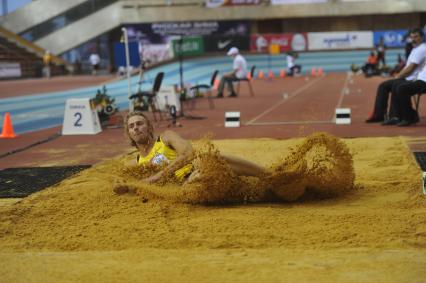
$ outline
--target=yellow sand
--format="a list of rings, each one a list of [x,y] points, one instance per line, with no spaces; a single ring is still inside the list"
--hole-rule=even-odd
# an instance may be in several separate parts
[[[319,135],[307,140],[298,139],[282,140],[263,139],[218,141],[213,142],[221,152],[240,156],[268,167],[275,164],[265,182],[257,180],[226,179],[231,183],[216,182],[213,175],[209,180],[212,187],[223,189],[224,193],[211,202],[210,195],[183,194],[175,185],[157,186],[137,185],[136,192],[118,195],[112,190],[116,185],[124,182],[135,183],[129,178],[124,181],[118,165],[135,155],[131,154],[98,165],[58,185],[26,198],[17,203],[0,207],[0,282],[249,282],[425,282],[426,258],[426,199],[421,190],[421,173],[402,138],[359,138],[344,141],[352,155],[356,184],[348,190],[345,184],[351,184],[350,168],[343,161],[348,155],[338,141]],[[303,195],[297,196],[295,202],[282,201],[276,181],[284,176],[294,179],[296,186],[284,185],[286,191],[299,186],[304,188]],[[181,190],[196,191],[197,184],[191,184]],[[242,194],[232,194],[231,187],[239,189]],[[267,194],[259,193],[256,186],[263,187]],[[209,205],[193,204],[205,199]],[[279,167],[285,164],[292,168],[288,170]],[[211,164],[221,164],[220,158]]]

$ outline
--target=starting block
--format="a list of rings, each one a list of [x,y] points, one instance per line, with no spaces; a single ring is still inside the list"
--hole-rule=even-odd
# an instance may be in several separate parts
[[[225,112],[225,127],[240,127],[240,112]]]
[[[351,124],[351,109],[349,108],[336,108],[335,117],[335,123],[338,125],[347,124]]]

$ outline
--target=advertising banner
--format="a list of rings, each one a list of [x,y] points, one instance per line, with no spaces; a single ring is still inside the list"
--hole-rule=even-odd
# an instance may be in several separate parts
[[[261,1],[259,0],[205,0],[205,4],[207,8],[215,8],[223,6],[232,6],[251,5],[259,5]]]
[[[4,78],[21,77],[22,73],[21,72],[21,68],[19,63],[12,63],[4,62],[0,62],[0,78]]]
[[[267,52],[270,45],[278,45],[281,53],[292,51],[303,51],[307,50],[308,45],[307,34],[305,33],[297,33],[295,34],[255,34],[250,37],[250,50],[258,52]]]
[[[189,56],[200,55],[204,53],[204,46],[203,39],[200,37],[185,37],[181,39],[174,39],[172,40],[173,52],[174,56],[179,56],[180,54],[183,56]]]
[[[225,53],[232,47],[237,47],[241,51],[248,51],[250,48],[250,36],[207,36],[203,37],[204,43],[204,48],[206,52],[221,52]]]
[[[164,22],[143,24],[125,25],[128,33],[129,42],[139,42],[139,54],[145,59],[153,63],[162,61],[169,58],[172,52],[170,47],[173,40],[180,36],[188,37],[197,36],[222,36],[225,38],[235,38],[235,44],[238,44],[240,37],[249,37],[250,25],[249,21],[195,21],[193,22]],[[240,43],[237,47],[248,50],[249,42],[246,45]],[[211,50],[220,51],[215,48],[210,48]],[[203,37],[203,44],[205,42]],[[121,33],[116,33],[119,34],[121,37]],[[194,42],[190,44],[196,44]]]
[[[308,50],[318,50],[341,49],[348,49],[369,48],[373,48],[373,32],[369,31],[356,31],[352,32],[316,32],[308,33]]]
[[[213,35],[236,36],[248,36],[250,31],[250,23],[247,21],[197,21],[193,22],[165,22],[144,24],[126,25],[127,31],[128,31],[129,41],[137,40],[142,42],[144,44],[159,44],[170,43],[170,37],[179,35],[188,36],[204,36]]]
[[[408,30],[402,30],[397,30],[375,31],[374,34],[374,44],[375,46],[380,43],[382,39],[386,47],[396,48],[397,47],[404,47],[405,45],[405,37],[407,36]]]
[[[167,44],[145,44],[144,46],[140,45],[139,51],[141,58],[142,58],[150,63],[148,64],[152,64],[160,62],[167,60],[172,58],[171,57],[170,46]]]
[[[325,3],[329,0],[271,0],[271,4],[274,5],[278,5],[295,4],[303,4],[320,3]]]

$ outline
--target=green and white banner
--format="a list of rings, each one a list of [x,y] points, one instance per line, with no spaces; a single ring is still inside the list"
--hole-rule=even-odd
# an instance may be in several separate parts
[[[179,39],[174,39],[172,40],[173,52],[174,56],[178,56],[180,55],[185,56],[189,56],[202,55],[204,52],[204,46],[203,42],[202,37],[183,37],[182,39],[178,38]]]

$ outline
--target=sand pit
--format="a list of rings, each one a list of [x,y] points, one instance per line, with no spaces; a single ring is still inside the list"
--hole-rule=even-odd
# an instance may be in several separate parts
[[[239,282],[423,282],[426,268],[426,198],[421,191],[421,173],[402,138],[360,138],[341,141],[325,138],[318,135],[306,140],[300,139],[282,140],[262,139],[213,141],[214,146],[221,152],[243,157],[268,167],[274,164],[265,182],[257,180],[236,180],[230,172],[221,175],[230,183],[219,182],[213,174],[205,180],[221,193],[214,195],[203,193],[195,194],[198,184],[190,184],[185,188],[170,184],[163,186],[140,185],[130,178],[125,179],[119,173],[121,161],[133,158],[132,154],[99,164],[55,186],[14,203],[0,206],[0,273],[3,282],[115,282],[119,281],[182,282],[218,281]],[[295,181],[284,184],[285,191],[296,192],[295,187],[302,187],[304,192],[293,199],[282,200],[275,180],[284,176]],[[137,186],[135,192],[118,195],[112,189],[123,181]],[[227,166],[222,164],[222,174]],[[353,161],[353,172],[349,156]],[[214,164],[221,164],[220,158]]]

